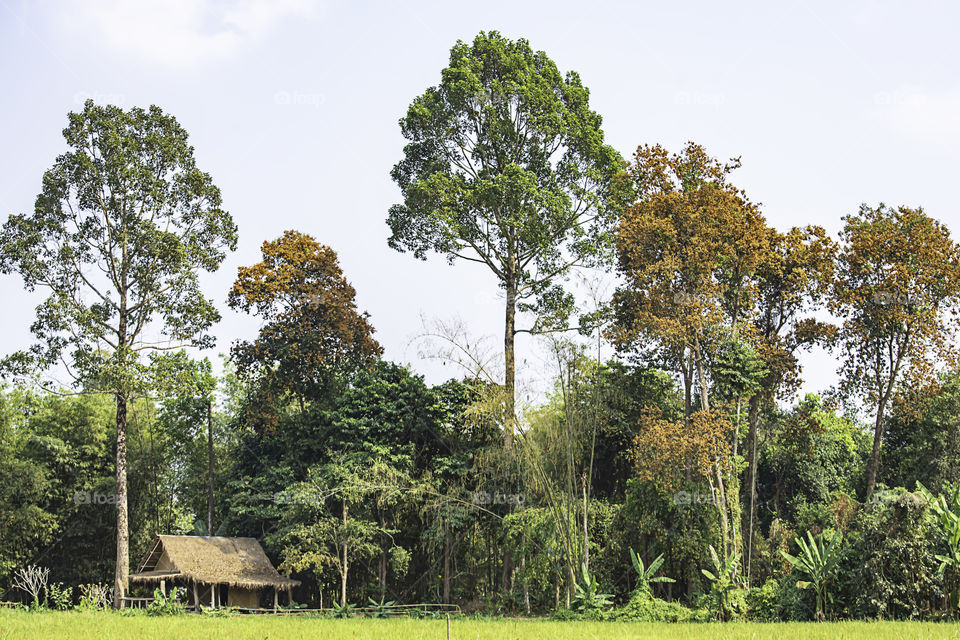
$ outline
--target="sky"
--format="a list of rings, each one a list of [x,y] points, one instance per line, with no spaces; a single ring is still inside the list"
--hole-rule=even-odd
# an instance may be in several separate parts
[[[918,206],[959,233],[960,221],[955,186],[960,165],[960,4],[945,2],[507,2],[459,3],[266,0],[0,1],[0,218],[31,211],[43,173],[66,148],[62,135],[69,111],[79,111],[87,98],[124,107],[156,105],[176,117],[190,135],[199,168],[211,174],[239,228],[239,246],[216,273],[202,276],[203,288],[222,310],[216,352],[227,352],[234,340],[254,338],[259,321],[230,311],[224,301],[239,266],[258,262],[261,243],[296,228],[336,250],[362,310],[369,312],[387,359],[409,364],[434,384],[459,373],[416,346],[425,322],[460,322],[476,341],[486,338],[492,350],[502,338],[503,301],[492,276],[473,263],[449,266],[440,255],[423,262],[388,248],[387,211],[401,196],[389,175],[405,144],[397,122],[413,99],[438,82],[453,44],[488,29],[529,41],[534,49],[546,51],[562,71],[576,70],[591,93],[591,106],[602,116],[607,141],[628,158],[640,144],[660,143],[675,151],[691,139],[721,159],[740,156],[743,166],[732,177],[778,229],[817,223],[836,236],[843,215],[855,213],[861,203]],[[17,275],[0,276],[0,354],[30,345],[29,326],[43,294],[26,292]],[[535,402],[550,373],[545,348],[522,334],[517,345],[528,400]],[[823,390],[835,382],[835,361],[822,352],[804,357],[804,392]]]

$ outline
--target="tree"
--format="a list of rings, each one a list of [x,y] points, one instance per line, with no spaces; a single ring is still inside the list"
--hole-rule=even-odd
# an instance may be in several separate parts
[[[739,512],[735,490],[725,482],[731,463],[728,438],[733,425],[711,403],[711,355],[725,333],[720,329],[739,330],[756,296],[755,274],[769,248],[764,218],[742,191],[729,183],[728,175],[739,166],[739,159],[722,165],[697,144],[689,142],[680,154],[670,154],[660,145],[639,147],[630,168],[637,199],[624,213],[618,226],[616,239],[618,270],[626,282],[614,293],[615,322],[609,333],[620,352],[642,347],[660,365],[678,372],[684,388],[684,424],[673,424],[652,413],[647,417],[649,429],[656,429],[676,447],[673,453],[658,446],[653,453],[660,463],[671,460],[703,474],[705,464],[713,470],[706,478],[719,504],[725,557],[733,555]],[[653,442],[641,433],[640,450]],[[694,412],[694,392],[698,406]]]
[[[276,534],[283,547],[284,560],[280,568],[295,571],[319,571],[328,566],[335,566],[340,578],[340,607],[347,606],[349,569],[357,562],[369,559],[381,551],[379,541],[396,533],[377,521],[370,504],[396,500],[407,484],[404,471],[367,452],[354,452],[338,457],[332,462],[310,468],[307,481],[290,486],[284,493],[281,500],[294,506],[284,514],[281,532]]]
[[[177,501],[193,507],[194,516],[206,511],[205,529],[212,536],[216,530],[214,519],[215,457],[214,452],[214,405],[218,382],[209,359],[193,360],[184,350],[160,355],[153,360],[153,367],[157,374],[157,386],[163,393],[158,408],[158,422],[169,441],[171,457],[170,472],[172,483],[168,490],[181,492]],[[198,480],[206,475],[206,509],[200,508],[199,493],[201,486]],[[192,488],[194,495],[184,495]]]
[[[816,320],[812,314],[826,298],[835,272],[836,246],[823,229],[816,226],[792,229],[784,234],[772,228],[768,229],[769,249],[758,267],[756,305],[748,314],[753,329],[750,334],[755,349],[766,367],[766,373],[760,381],[761,390],[750,398],[748,412],[747,455],[748,459],[746,487],[749,497],[749,510],[746,523],[745,552],[748,581],[752,578],[753,542],[757,508],[756,496],[760,417],[776,400],[794,392],[799,384],[797,350],[828,342],[835,335],[836,326]]]
[[[842,360],[840,369],[842,393],[861,397],[875,412],[873,444],[866,484],[866,496],[871,495],[876,484],[885,414],[889,402],[906,378],[914,388],[936,384],[935,366],[939,363],[956,366],[958,353],[954,345],[960,307],[960,248],[952,239],[946,226],[926,215],[922,210],[905,207],[892,208],[881,204],[874,208],[864,205],[856,215],[845,216],[841,239],[843,244],[830,304],[831,311],[843,320],[838,334]]]
[[[797,586],[802,589],[813,588],[816,596],[816,619],[821,622],[825,620],[825,607],[829,597],[827,586],[840,559],[842,539],[842,533],[838,531],[823,532],[815,536],[808,530],[806,540],[796,536],[795,541],[802,552],[797,556],[793,556],[781,549],[781,554],[792,566],[796,570],[809,576],[809,581],[798,581]]]
[[[449,66],[443,70],[440,84],[414,100],[399,124],[407,143],[403,159],[393,168],[392,177],[400,187],[405,201],[389,209],[390,246],[424,259],[431,250],[445,255],[451,263],[459,259],[487,265],[505,293],[504,349],[506,405],[505,448],[510,449],[513,437],[515,380],[514,342],[517,332],[538,332],[563,326],[573,307],[573,298],[559,282],[574,266],[593,264],[607,245],[607,230],[614,212],[610,204],[622,163],[618,153],[604,143],[600,116],[589,109],[589,93],[574,71],[563,76],[544,52],[534,52],[526,40],[510,41],[496,32],[481,33],[469,45],[459,41],[451,50]],[[516,329],[516,311],[537,312],[537,320],[530,329]]]
[[[258,405],[261,409],[272,400],[279,400],[288,395],[296,398],[303,413],[307,399],[316,400],[326,396],[336,381],[372,364],[383,351],[374,338],[368,314],[357,311],[354,289],[345,278],[335,252],[308,235],[287,230],[278,240],[264,242],[261,249],[263,261],[250,267],[241,267],[228,299],[231,308],[260,316],[265,322],[254,342],[241,341],[233,346],[232,355],[242,378],[257,380]],[[260,416],[270,426],[275,426],[275,417],[266,412]]]
[[[126,588],[129,569],[126,458],[127,405],[134,393],[142,391],[143,367],[140,356],[145,352],[188,346],[209,347],[215,341],[205,331],[220,318],[215,306],[200,291],[196,273],[216,270],[228,251],[236,247],[236,228],[230,215],[221,208],[221,195],[210,176],[197,168],[186,132],[174,118],[155,106],[124,111],[117,106],[98,106],[87,100],[81,113],[71,113],[64,135],[70,150],[60,156],[45,174],[33,215],[12,215],[0,233],[0,273],[18,272],[29,291],[39,287],[49,290],[49,296],[37,309],[37,319],[30,328],[39,341],[28,351],[13,355],[5,361],[16,373],[65,361],[65,352],[70,352],[69,370],[78,384],[114,395],[116,402],[116,429],[117,556],[114,600],[118,606]]]

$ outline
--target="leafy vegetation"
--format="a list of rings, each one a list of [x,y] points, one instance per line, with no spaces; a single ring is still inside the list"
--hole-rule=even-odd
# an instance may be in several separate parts
[[[101,611],[125,596],[141,596],[154,616],[182,614],[181,594],[127,584],[128,571],[156,534],[244,536],[258,538],[279,571],[300,581],[283,613],[338,618],[439,617],[456,610],[481,618],[515,615],[579,622],[569,630],[547,622],[453,620],[464,637],[628,636],[630,631],[668,637],[720,635],[717,627],[593,626],[593,622],[809,621],[803,637],[903,635],[905,626],[829,625],[848,619],[946,620],[960,615],[960,362],[957,358],[960,252],[947,227],[918,208],[866,206],[845,218],[837,239],[818,226],[775,230],[734,178],[740,159],[720,161],[692,141],[678,151],[640,145],[628,163],[608,144],[579,74],[561,72],[545,53],[491,31],[455,45],[438,84],[414,99],[399,126],[408,143],[392,173],[404,199],[386,214],[393,249],[485,264],[505,293],[503,353],[485,354],[463,328],[439,323],[424,336],[423,355],[461,366],[455,377],[435,385],[411,368],[386,359],[370,318],[333,248],[296,229],[262,243],[258,262],[240,267],[229,291],[201,291],[201,274],[215,270],[236,244],[236,230],[211,177],[197,169],[184,129],[158,108],[125,110],[89,103],[69,117],[65,151],[46,173],[33,215],[12,215],[0,232],[0,270],[47,294],[32,327],[37,345],[4,359],[0,398],[0,594],[32,611],[39,637],[66,624],[57,610],[78,607],[76,637],[127,626],[125,635],[160,636],[171,628],[140,613]],[[227,607],[213,615],[169,621],[179,637],[314,632],[350,635],[358,620],[271,620],[253,618],[239,633]],[[515,338],[532,335],[549,355],[552,381],[543,397],[519,401]],[[217,365],[193,349],[212,347],[217,298],[261,323]],[[843,380],[841,386],[798,399],[803,349],[833,350]],[[368,620],[371,629],[394,638],[434,634],[431,622]],[[588,266],[618,278],[610,295],[595,291]],[[44,382],[58,362],[77,375],[69,388]],[[797,627],[756,627],[756,636],[797,634]],[[0,612],[4,625],[23,626],[27,612]]]

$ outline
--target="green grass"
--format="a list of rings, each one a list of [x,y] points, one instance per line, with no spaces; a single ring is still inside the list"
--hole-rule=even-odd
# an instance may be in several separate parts
[[[390,640],[443,640],[447,637],[445,620],[379,619],[355,619],[343,620],[261,615],[224,617],[188,615],[173,617],[124,616],[108,612],[37,612],[0,610],[0,640],[65,638],[70,639],[216,640],[223,638],[230,640],[298,640],[302,639],[345,640],[375,639]],[[598,622],[558,622],[538,620],[482,620],[454,619],[451,623],[451,639],[456,640],[616,640],[638,639],[665,640],[775,639],[832,640],[836,639],[861,640],[909,639],[914,640],[960,640],[960,624],[905,622],[867,622],[754,624],[750,623],[710,624],[665,624]]]

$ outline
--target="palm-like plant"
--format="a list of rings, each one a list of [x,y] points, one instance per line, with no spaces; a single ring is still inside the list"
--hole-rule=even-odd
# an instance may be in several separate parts
[[[935,555],[936,559],[940,561],[939,573],[943,574],[949,569],[953,574],[955,581],[960,575],[960,483],[948,490],[946,495],[935,496],[918,481],[918,490],[927,500],[933,512],[937,517],[945,533],[947,545],[947,555]],[[952,596],[954,605],[960,610],[960,594],[955,586]]]
[[[382,600],[378,601],[368,596],[368,607],[366,607],[367,614],[371,617],[376,618],[382,618],[386,617],[390,614],[391,608],[397,603],[394,601],[386,601]]]
[[[729,620],[734,612],[732,600],[732,594],[740,588],[736,578],[736,573],[740,557],[740,553],[734,553],[721,559],[711,544],[709,550],[715,571],[700,569],[703,574],[711,583],[710,595],[714,601],[717,617],[723,621]]]
[[[575,585],[576,594],[573,601],[574,608],[581,611],[589,611],[600,610],[610,606],[611,602],[612,594],[599,593],[599,582],[590,575],[585,563],[581,565],[583,585],[579,584]]]
[[[825,607],[828,599],[832,601],[832,597],[827,590],[827,586],[840,559],[842,535],[839,531],[823,532],[815,537],[808,531],[806,541],[799,537],[794,538],[802,552],[796,557],[781,550],[781,555],[798,571],[809,576],[809,581],[797,581],[797,587],[804,589],[813,588],[816,595],[816,616],[818,621],[823,621],[825,617]]]
[[[631,562],[637,574],[637,582],[636,591],[649,594],[651,590],[650,584],[655,583],[675,583],[674,579],[664,576],[654,576],[664,562],[664,557],[662,553],[650,563],[649,567],[645,567],[644,563],[641,557],[631,548],[630,551]]]
[[[351,618],[356,614],[357,606],[349,602],[342,605],[335,601],[332,606],[332,615],[336,618]]]

